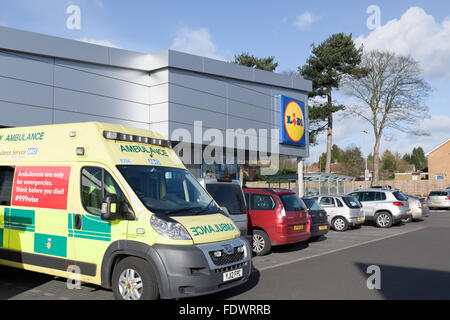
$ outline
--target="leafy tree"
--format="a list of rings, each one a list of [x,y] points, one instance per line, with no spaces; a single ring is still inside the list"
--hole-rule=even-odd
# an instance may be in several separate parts
[[[333,163],[337,163],[342,161],[342,156],[343,150],[339,148],[335,143],[332,147],[332,151],[331,162]],[[319,168],[321,169],[321,173],[325,171],[326,157],[326,153],[322,153],[320,157],[319,158]]]
[[[358,177],[362,175],[364,171],[365,162],[362,156],[362,154],[359,148],[355,146],[351,146],[341,153],[342,160],[340,163],[339,173],[349,176]]]
[[[374,167],[373,184],[377,184],[380,166],[379,153],[381,138],[385,129],[390,128],[396,129],[413,134],[422,134],[415,125],[417,120],[427,115],[428,107],[425,106],[424,102],[430,91],[430,87],[423,77],[418,63],[410,57],[400,56],[394,53],[374,50],[364,55],[361,65],[368,73],[363,77],[348,76],[345,82],[358,102],[347,108],[348,112],[368,121],[372,126],[375,138],[374,153]]]
[[[311,98],[318,97],[327,101],[324,102],[317,101],[310,106],[309,111],[309,117],[311,121],[317,120],[323,125],[317,127],[316,132],[312,132],[313,136],[326,129],[327,129],[327,150],[325,172],[329,173],[331,164],[332,133],[333,129],[333,114],[344,109],[344,106],[335,104],[332,98],[332,90],[339,88],[341,80],[344,75],[361,75],[363,70],[358,68],[362,55],[362,48],[356,48],[352,38],[352,34],[337,33],[332,35],[317,46],[312,43],[312,55],[307,59],[306,63],[303,67],[299,67],[299,73],[306,79],[311,80],[313,89],[310,95]]]
[[[394,155],[388,150],[387,150],[383,153],[382,158],[382,170],[396,171],[396,159]]]
[[[417,171],[418,170],[424,170],[427,166],[427,162],[424,151],[420,146],[418,148],[414,148],[411,154],[412,155],[406,154],[402,158],[409,163],[414,165]]]
[[[247,52],[248,53],[242,53],[239,55],[235,55],[235,59],[232,62],[236,64],[262,70],[273,72],[278,66],[278,62],[274,62],[275,58],[276,57],[272,56],[265,58],[258,58],[251,54]]]

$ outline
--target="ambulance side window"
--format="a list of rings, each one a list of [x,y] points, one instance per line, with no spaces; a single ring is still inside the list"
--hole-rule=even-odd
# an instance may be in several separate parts
[[[86,211],[95,215],[101,215],[101,209],[103,200],[105,196],[115,194],[121,199],[125,198],[120,188],[113,178],[108,172],[101,168],[95,167],[86,167],[82,169],[81,176],[81,196],[83,205]]]
[[[4,166],[0,168],[0,205],[3,206],[10,206],[11,204],[11,198],[12,188],[14,176],[14,167]]]

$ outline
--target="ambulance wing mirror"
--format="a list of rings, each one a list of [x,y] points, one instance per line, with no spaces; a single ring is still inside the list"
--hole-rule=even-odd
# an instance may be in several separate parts
[[[112,194],[105,197],[102,203],[101,214],[101,219],[109,221],[114,220],[118,218],[119,216],[119,199],[117,195]]]

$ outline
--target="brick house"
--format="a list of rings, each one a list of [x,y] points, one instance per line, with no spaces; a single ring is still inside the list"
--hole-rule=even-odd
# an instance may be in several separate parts
[[[424,155],[428,158],[428,164],[429,180],[450,180],[450,138],[443,142]]]

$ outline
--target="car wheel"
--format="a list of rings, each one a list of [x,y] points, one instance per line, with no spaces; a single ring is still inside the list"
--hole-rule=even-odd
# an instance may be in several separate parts
[[[408,223],[412,221],[413,219],[410,215],[408,218],[404,219],[401,220],[405,223]]]
[[[133,257],[129,257],[120,261],[114,269],[112,279],[112,289],[114,296],[117,300],[155,300],[159,298],[159,293],[157,279],[152,265],[145,260]]]
[[[346,219],[342,217],[338,217],[334,219],[332,223],[333,228],[335,231],[342,232],[346,231],[348,227],[348,223]]]
[[[384,228],[389,228],[392,226],[393,222],[392,215],[388,212],[381,212],[376,215],[375,222],[377,226],[377,227]]]
[[[254,253],[258,256],[262,256],[267,254],[270,252],[271,248],[271,244],[270,239],[266,232],[265,232],[261,230],[254,230],[253,234],[252,243],[252,249]]]

